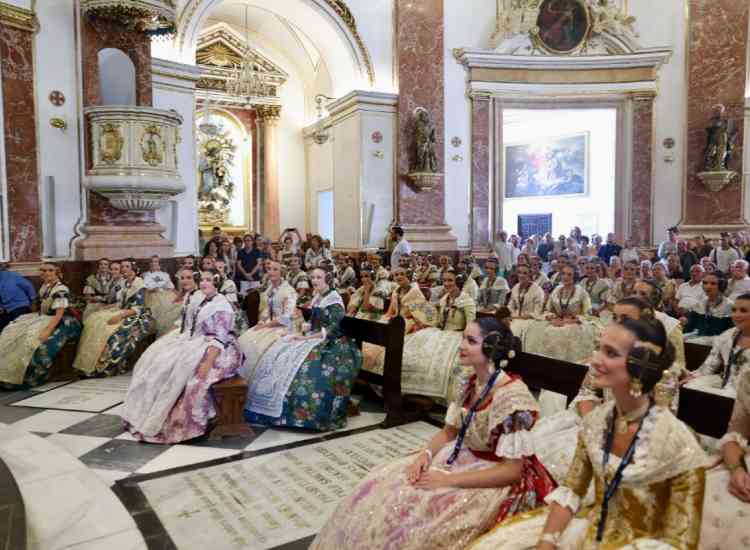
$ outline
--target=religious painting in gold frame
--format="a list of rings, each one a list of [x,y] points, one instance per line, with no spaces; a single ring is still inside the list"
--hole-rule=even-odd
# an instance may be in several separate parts
[[[532,36],[536,45],[546,52],[557,55],[567,55],[575,53],[583,48],[591,35],[592,25],[591,14],[585,0],[544,0],[540,3],[536,27],[532,32]]]

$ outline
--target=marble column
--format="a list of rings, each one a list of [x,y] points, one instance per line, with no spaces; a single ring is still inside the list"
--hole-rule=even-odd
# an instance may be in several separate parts
[[[427,110],[436,132],[436,153],[439,173],[444,173],[444,41],[443,0],[395,0],[396,47],[399,89],[399,111],[397,183],[397,221],[405,230],[407,240],[418,250],[456,250],[458,241],[445,221],[445,181],[441,178],[431,191],[416,190],[408,176],[415,162],[414,127],[415,120],[414,111],[418,106]]]
[[[471,205],[471,249],[476,252],[487,252],[493,239],[490,233],[490,185],[490,151],[491,143],[490,136],[493,125],[491,120],[492,112],[491,98],[485,94],[473,94],[471,98],[472,112],[471,125],[471,193],[470,197]]]
[[[5,165],[2,169],[5,173],[7,184],[7,205],[9,229],[9,258],[13,264],[38,262],[42,255],[41,233],[42,229],[39,192],[35,101],[33,55],[34,32],[36,28],[34,15],[31,11],[2,4],[0,8],[0,67],[2,82],[2,90],[5,154]]]
[[[654,165],[653,161],[654,139],[654,94],[637,94],[633,96],[633,138],[632,175],[630,236],[637,246],[648,246],[652,239],[652,202]]]
[[[703,185],[696,174],[704,170],[704,155],[706,144],[706,127],[709,123],[714,105],[723,104],[727,109],[727,116],[738,124],[739,136],[729,170],[742,173],[744,112],[747,71],[746,65],[748,36],[748,13],[750,9],[748,2],[732,0],[718,0],[708,3],[703,0],[690,0],[688,91],[688,160],[682,226],[689,230],[712,233],[745,225],[743,201],[744,194],[741,177],[718,192],[712,192]]]
[[[261,228],[263,235],[275,241],[280,237],[279,184],[277,130],[281,110],[280,106],[258,106],[256,111],[258,123],[262,126],[264,135],[263,142],[264,169],[262,213]]]

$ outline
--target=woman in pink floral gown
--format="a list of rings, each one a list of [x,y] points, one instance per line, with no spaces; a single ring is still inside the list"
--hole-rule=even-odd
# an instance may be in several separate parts
[[[201,273],[200,289],[188,293],[185,297],[182,310],[180,330],[172,331],[149,347],[136,364],[122,414],[128,430],[139,440],[155,443],[177,443],[204,435],[209,421],[216,413],[210,389],[213,384],[236,375],[241,365],[241,353],[234,330],[235,313],[231,305],[223,295],[218,293],[217,285],[221,277],[217,271]]]
[[[530,431],[538,415],[538,405],[519,377],[506,374],[501,368],[515,355],[518,344],[510,331],[492,318],[484,318],[469,324],[464,332],[460,355],[464,364],[472,366],[475,373],[465,386],[463,402],[450,404],[445,426],[418,455],[408,457],[373,472],[339,506],[312,544],[311,550],[351,549],[370,550],[462,549],[502,519],[541,506],[544,498],[556,485],[535,456]]]

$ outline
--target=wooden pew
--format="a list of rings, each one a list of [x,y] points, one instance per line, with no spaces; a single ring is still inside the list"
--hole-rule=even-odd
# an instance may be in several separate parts
[[[683,387],[680,390],[678,418],[694,429],[698,433],[716,438],[720,438],[725,435],[734,405],[734,399],[715,394]]]
[[[695,371],[701,366],[710,353],[712,347],[689,342],[685,342],[684,345],[686,362],[686,366],[689,371]]]

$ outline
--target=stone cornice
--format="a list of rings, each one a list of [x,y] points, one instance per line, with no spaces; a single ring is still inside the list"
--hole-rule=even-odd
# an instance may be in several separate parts
[[[527,56],[500,54],[492,50],[476,49],[454,49],[454,58],[468,69],[514,69],[537,70],[596,70],[607,69],[658,68],[669,61],[672,54],[671,50],[662,48],[644,49],[632,54],[622,55],[576,56]]]
[[[204,70],[197,66],[172,61],[159,58],[152,58],[152,73],[159,76],[193,83],[197,83],[203,74]]]
[[[15,6],[4,2],[0,2],[0,24],[26,31],[35,32],[38,28],[38,19],[33,11]]]

